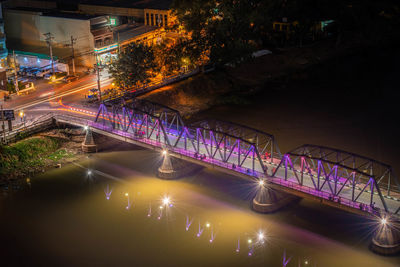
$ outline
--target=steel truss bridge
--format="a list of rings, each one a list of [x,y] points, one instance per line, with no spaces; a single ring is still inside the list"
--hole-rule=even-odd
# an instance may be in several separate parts
[[[169,154],[183,159],[257,182],[262,178],[269,187],[305,198],[313,199],[328,205],[340,208],[355,213],[365,215],[378,215],[385,213],[400,217],[400,185],[390,166],[385,164],[356,154],[321,146],[311,145],[304,145],[282,155],[273,135],[242,125],[229,122],[213,120],[205,120],[186,125],[179,112],[164,105],[142,100],[136,100],[130,103],[109,103],[100,105],[94,121],[87,119],[83,116],[79,117],[57,114],[53,114],[53,119],[59,122],[80,126],[90,126],[93,131],[148,148],[158,150],[167,149]]]
[[[105,130],[154,148],[168,149],[169,153],[205,165],[212,166],[229,173],[254,180],[265,179],[269,186],[303,197],[313,198],[329,205],[339,207],[357,213],[368,213],[377,215],[382,212],[399,215],[400,211],[400,185],[390,166],[385,164],[356,154],[321,146],[311,145],[304,145],[282,155],[273,135],[242,125],[229,122],[213,120],[205,120],[186,125],[178,111],[163,105],[143,100],[136,100],[131,103],[119,103],[101,104],[94,122],[88,123],[92,128]],[[206,156],[201,159],[200,155]]]

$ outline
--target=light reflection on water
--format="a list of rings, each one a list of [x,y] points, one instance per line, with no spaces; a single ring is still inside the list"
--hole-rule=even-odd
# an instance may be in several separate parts
[[[31,191],[18,193],[2,205],[0,227],[7,229],[6,240],[12,240],[3,252],[27,254],[27,258],[17,260],[38,264],[63,262],[75,266],[111,265],[120,266],[132,265],[144,266],[283,266],[394,266],[398,258],[384,258],[367,251],[369,237],[364,237],[359,233],[347,238],[348,231],[339,233],[342,228],[357,227],[357,221],[350,215],[331,209],[335,213],[330,219],[324,219],[323,209],[317,204],[304,201],[296,206],[271,215],[253,213],[249,208],[253,188],[247,182],[208,170],[204,170],[196,175],[173,181],[160,180],[154,177],[153,171],[159,162],[159,154],[149,151],[139,150],[128,152],[118,152],[99,154],[80,164],[92,170],[91,179],[87,179],[86,169],[72,165],[50,172],[31,180]],[[328,221],[336,216],[346,216],[349,224],[341,226]],[[125,183],[110,179],[111,175],[123,179]],[[301,216],[306,210],[308,218]],[[101,173],[106,173],[109,177],[105,178]]]

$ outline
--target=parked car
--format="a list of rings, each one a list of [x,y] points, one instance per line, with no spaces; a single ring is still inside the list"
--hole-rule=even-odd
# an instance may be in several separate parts
[[[32,68],[27,71],[27,76],[31,77],[35,77],[36,76],[36,72],[39,70],[35,68]]]
[[[36,77],[43,78],[44,78],[45,75],[50,73],[52,71],[49,69],[42,69],[37,72],[36,73]]]
[[[45,74],[43,78],[47,80],[50,80],[52,76],[52,74],[50,73],[46,73],[48,74]]]
[[[76,76],[71,75],[69,76],[65,76],[62,80],[63,82],[70,83],[78,79],[78,77]]]

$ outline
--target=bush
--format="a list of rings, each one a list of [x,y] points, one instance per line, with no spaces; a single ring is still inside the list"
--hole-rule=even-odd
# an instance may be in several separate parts
[[[45,157],[53,152],[59,148],[60,144],[59,140],[54,138],[47,138],[34,137],[27,139],[23,140],[12,145],[4,146],[0,146],[0,176],[5,177],[9,174],[17,170],[19,171],[26,172],[30,168],[35,168],[39,167],[44,166],[44,161]]]

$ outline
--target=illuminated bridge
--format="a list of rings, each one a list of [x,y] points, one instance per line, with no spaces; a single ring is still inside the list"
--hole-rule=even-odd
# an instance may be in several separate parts
[[[398,180],[390,166],[368,158],[351,153],[326,147],[313,145],[304,145],[282,155],[273,135],[235,123],[213,120],[206,120],[186,125],[179,112],[163,105],[141,100],[137,100],[132,103],[101,104],[94,121],[82,118],[62,115],[56,115],[57,121],[83,126],[89,126],[93,131],[145,147],[158,150],[167,149],[172,156],[219,170],[237,176],[252,180],[256,182],[265,181],[267,187],[305,198],[310,198],[354,213],[378,215],[387,214],[400,216],[400,188]]]
[[[374,251],[385,254],[394,254],[400,252],[400,231],[396,229],[400,214],[400,186],[397,178],[389,165],[356,154],[327,147],[306,144],[282,155],[273,135],[242,125],[229,122],[213,120],[204,120],[186,125],[179,112],[163,105],[141,100],[136,100],[130,103],[102,103],[97,112],[70,108],[81,115],[75,116],[53,113],[45,116],[24,130],[32,133],[51,126],[56,122],[88,128],[85,142],[92,139],[91,131],[154,150],[165,151],[164,161],[159,170],[166,166],[169,171],[172,167],[168,155],[211,168],[258,183],[260,187],[253,201],[253,209],[267,213],[270,206],[287,205],[282,199],[296,196],[310,199],[357,214],[371,216],[381,221],[381,226],[376,229],[371,246]],[[15,140],[18,130],[9,135],[9,140]]]

